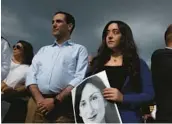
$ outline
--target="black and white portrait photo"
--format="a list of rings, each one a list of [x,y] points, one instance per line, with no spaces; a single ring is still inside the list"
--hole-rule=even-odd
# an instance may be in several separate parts
[[[119,114],[118,109],[116,104],[108,101],[104,99],[103,94],[102,96],[103,90],[104,88],[109,87],[108,81],[106,77],[106,73],[105,72],[101,72],[97,74],[89,77],[85,79],[82,83],[75,88],[72,92],[73,106],[75,114],[75,119],[76,123],[121,123],[121,119]]]

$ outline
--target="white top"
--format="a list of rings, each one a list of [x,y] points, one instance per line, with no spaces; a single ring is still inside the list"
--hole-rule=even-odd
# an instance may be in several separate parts
[[[172,47],[165,47],[168,49],[172,49]]]
[[[10,68],[10,61],[11,63],[10,59],[11,61],[12,52],[10,47],[8,43],[5,39],[1,38],[1,81],[5,79],[9,72]]]
[[[29,65],[21,64],[17,64],[12,61],[11,60],[11,65],[9,74],[8,74],[6,79],[4,81],[8,86],[14,88],[21,85],[21,84],[25,83],[26,74],[27,74],[29,67]]]

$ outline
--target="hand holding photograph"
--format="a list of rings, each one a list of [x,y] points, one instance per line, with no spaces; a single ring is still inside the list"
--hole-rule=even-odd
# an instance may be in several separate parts
[[[72,90],[72,97],[74,112],[75,118],[75,122],[78,123],[122,123],[121,119],[116,103],[115,103],[105,100],[102,94],[104,89],[108,87],[110,87],[105,71],[101,71],[103,72],[98,73],[87,78],[82,81],[77,87]]]

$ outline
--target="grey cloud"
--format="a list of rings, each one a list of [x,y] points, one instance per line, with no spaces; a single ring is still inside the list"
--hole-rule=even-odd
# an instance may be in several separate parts
[[[17,14],[14,13],[7,8],[5,7],[3,7],[3,12],[1,16],[2,16],[2,32],[3,34],[7,34],[12,37],[26,38],[30,38],[31,36],[29,32],[24,31],[22,24],[21,26],[21,21],[17,15]]]
[[[158,48],[162,48],[165,46],[163,36],[164,32],[167,27],[171,22],[172,18],[171,14],[172,10],[171,8],[172,2],[171,0],[151,0],[147,1],[135,0],[107,0],[109,1],[101,0],[97,0],[93,1],[89,0],[85,1],[77,0],[53,0],[49,1],[37,0],[16,0],[12,2],[9,0],[2,0],[2,32],[4,32],[8,39],[13,43],[17,40],[21,38],[27,40],[33,44],[36,52],[40,47],[52,43],[54,39],[51,33],[51,20],[54,13],[58,10],[66,11],[74,15],[76,19],[76,28],[72,36],[75,41],[86,46],[90,54],[95,54],[101,42],[102,31],[106,23],[111,20],[121,20],[129,24],[133,32],[139,51],[140,56],[149,64],[151,55],[154,50]],[[13,26],[14,23],[17,26]],[[8,10],[8,13],[5,11]],[[15,28],[15,32],[13,32]]]

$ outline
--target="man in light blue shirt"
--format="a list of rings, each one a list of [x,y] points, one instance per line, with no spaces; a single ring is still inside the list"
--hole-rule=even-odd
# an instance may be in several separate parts
[[[87,69],[88,63],[88,54],[86,48],[83,46],[75,43],[69,38],[75,26],[75,21],[73,16],[65,12],[57,12],[54,16],[52,22],[52,33],[56,39],[53,45],[46,46],[41,48],[35,56],[30,67],[27,77],[26,81],[26,85],[31,93],[33,97],[29,100],[28,107],[28,111],[26,119],[26,123],[45,122],[55,122],[59,123],[61,122],[70,123],[74,122],[72,114],[72,101],[67,100],[65,99],[70,98],[70,91],[77,85],[81,82],[85,75]]]

